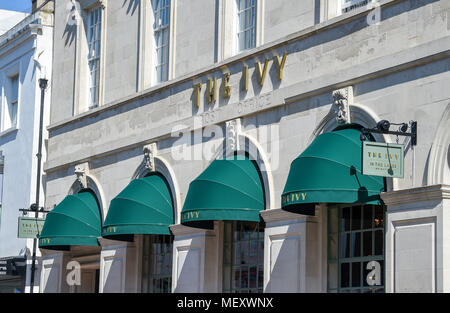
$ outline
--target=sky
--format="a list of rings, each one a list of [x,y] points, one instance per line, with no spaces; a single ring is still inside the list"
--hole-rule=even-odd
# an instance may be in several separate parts
[[[31,6],[32,8],[31,0],[0,0],[0,9],[10,10],[23,12],[30,13],[31,13]]]

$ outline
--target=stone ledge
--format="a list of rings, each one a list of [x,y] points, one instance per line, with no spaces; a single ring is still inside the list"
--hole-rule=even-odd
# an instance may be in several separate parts
[[[300,220],[300,222],[306,222],[315,221],[315,217],[308,216],[300,214],[293,213],[283,210],[280,208],[277,209],[271,209],[263,211],[260,212],[260,214],[266,223],[267,223],[290,220]]]
[[[190,227],[180,224],[169,225],[171,231],[174,236],[197,235],[203,235],[208,236],[215,235],[214,231],[205,229]]]
[[[450,185],[445,185],[441,184],[439,185],[435,185],[415,188],[381,193],[380,195],[382,199],[387,206],[395,206],[410,203],[430,201],[441,201],[445,199],[450,199]]]

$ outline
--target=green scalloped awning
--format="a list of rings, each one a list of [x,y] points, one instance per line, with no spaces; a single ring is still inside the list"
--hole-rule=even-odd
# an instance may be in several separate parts
[[[308,215],[314,215],[315,204],[322,203],[342,203],[381,204],[379,194],[384,191],[384,177],[361,175],[361,166],[362,144],[360,138],[361,130],[353,128],[341,128],[332,132],[323,133],[314,140],[299,157],[292,162],[287,181],[282,196],[282,210]]]
[[[52,211],[48,213],[41,233],[39,239],[39,248],[57,250],[69,250],[71,246],[99,246],[97,238],[101,236],[101,217],[99,207],[96,198],[91,192],[86,191],[76,194],[66,196]]]
[[[260,221],[260,217],[259,212],[265,208],[264,191],[259,172],[253,161],[242,155],[226,159],[213,161],[195,180],[191,182],[181,214],[181,223],[188,226],[211,229],[213,228],[213,221],[218,220]]]
[[[102,235],[104,238],[120,240],[130,240],[131,236],[135,234],[154,234],[171,235],[169,225],[174,224],[173,204],[171,194],[166,182],[160,175],[152,175],[142,178],[133,180],[112,200],[106,217],[102,231]]]

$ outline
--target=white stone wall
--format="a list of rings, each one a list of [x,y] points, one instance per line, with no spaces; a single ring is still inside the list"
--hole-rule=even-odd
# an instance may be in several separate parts
[[[388,191],[415,188],[429,185],[430,158],[436,135],[444,132],[448,125],[443,117],[450,101],[450,93],[446,87],[450,82],[448,51],[450,44],[449,1],[382,1],[380,24],[367,25],[367,15],[373,11],[364,7],[341,16],[317,19],[317,1],[298,8],[299,15],[293,14],[281,23],[276,22],[277,14],[283,16],[282,7],[265,1],[265,16],[271,16],[264,21],[264,45],[214,64],[214,45],[207,39],[215,34],[210,20],[203,22],[204,18],[214,19],[214,7],[204,6],[195,24],[197,9],[177,14],[176,31],[189,33],[191,41],[176,40],[174,78],[168,82],[136,92],[133,88],[136,83],[135,76],[143,77],[132,60],[138,51],[132,51],[137,14],[119,12],[110,1],[105,5],[108,17],[107,36],[113,36],[108,30],[123,25],[130,25],[130,36],[121,35],[106,42],[106,76],[115,73],[105,81],[105,99],[110,99],[97,109],[73,116],[74,43],[67,45],[62,39],[55,42],[55,73],[62,85],[53,95],[48,158],[45,167],[48,176],[46,206],[51,207],[65,197],[75,180],[73,167],[88,160],[91,174],[102,190],[105,216],[110,202],[130,181],[143,159],[142,146],[156,141],[159,157],[164,159],[176,183],[172,189],[179,198],[176,207],[177,222],[190,183],[203,171],[212,160],[198,159],[179,159],[180,150],[196,156],[200,145],[190,144],[196,138],[214,145],[210,150],[220,154],[222,138],[207,132],[202,139],[203,128],[215,125],[225,132],[225,122],[240,117],[243,137],[252,138],[258,151],[268,161],[269,203],[266,209],[280,209],[281,196],[291,163],[319,133],[337,126],[332,114],[332,90],[352,85],[354,98],[350,108],[351,121],[372,128],[381,118],[395,122],[418,121],[418,145],[412,148],[407,137],[398,138],[405,146],[405,177],[387,181]],[[265,287],[274,292],[287,271],[275,272],[272,281],[269,264],[281,263],[299,270],[297,286],[293,280],[291,286],[294,291],[326,291],[326,249],[306,245],[323,239],[324,222],[320,220],[316,222],[300,220],[269,223],[266,233],[266,265]],[[205,248],[221,234],[216,230],[213,234],[184,234],[174,240],[174,291],[221,291],[220,273],[207,268],[219,266],[215,249]],[[218,78],[217,103],[208,104],[205,93],[208,78]],[[278,68],[273,59],[274,55],[282,56],[286,51],[287,57],[282,81],[278,79]],[[267,58],[268,67],[264,85],[260,87],[255,62],[260,61],[262,67]],[[222,97],[223,73],[230,73],[231,97]],[[249,87],[246,93],[242,89],[244,65],[249,66]],[[196,107],[193,85],[202,82],[200,105]],[[65,29],[63,20],[56,18],[56,38],[61,38]],[[294,253],[296,248],[300,254],[297,262],[289,263],[292,256],[281,251]],[[123,61],[120,56],[125,46],[132,56]],[[172,137],[175,130],[186,131],[187,137]],[[290,22],[304,16],[304,21],[297,28]],[[445,136],[441,135],[442,153],[447,153]],[[394,135],[377,138],[389,142],[396,142]],[[63,12],[65,2],[56,3],[57,12]],[[180,265],[186,262],[192,271],[186,272]],[[315,265],[313,255],[321,261],[320,265]],[[408,242],[400,238],[401,244],[408,248]],[[286,249],[282,245],[291,245],[294,250]],[[176,0],[181,6],[185,4],[182,0]],[[444,290],[437,285],[434,291]]]

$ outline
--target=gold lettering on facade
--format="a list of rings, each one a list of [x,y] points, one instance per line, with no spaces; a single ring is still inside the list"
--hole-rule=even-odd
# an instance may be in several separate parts
[[[302,200],[305,200],[306,198],[306,193],[302,193]]]
[[[283,78],[283,72],[287,55],[287,52],[284,52],[283,57],[275,56],[274,58],[274,62],[277,63],[279,71],[278,79],[281,81]]]
[[[255,63],[255,65],[257,72],[259,80],[259,85],[262,87],[264,84],[265,77],[267,72],[268,65],[268,61],[269,61],[266,57],[264,67],[265,68],[261,69],[261,64],[259,61]]]
[[[229,84],[230,75],[231,75],[230,73],[226,73],[224,74],[222,79],[223,83],[223,97],[225,98],[229,98],[231,95],[231,87],[227,84]]]
[[[201,83],[197,83],[199,84],[194,85],[194,101],[197,108],[201,107],[200,106],[200,96],[201,88],[202,84]]]
[[[217,78],[213,78],[215,79],[208,79],[207,96],[208,103],[216,102],[217,98]]]
[[[244,65],[243,72],[243,78],[242,87],[243,91],[248,91],[248,82],[249,78],[248,71],[248,66],[246,65]]]

